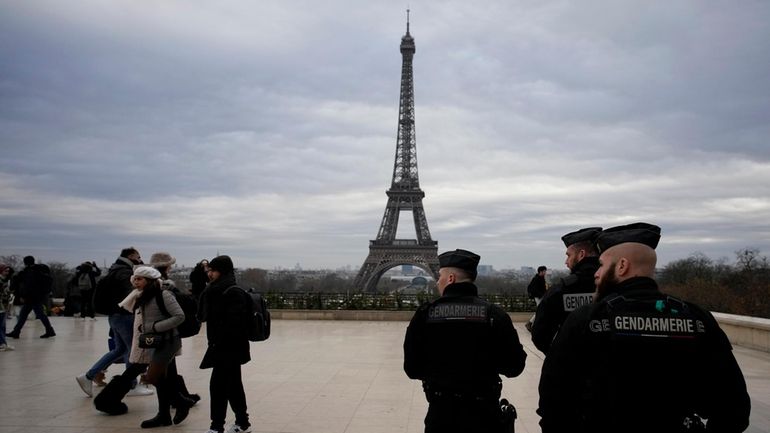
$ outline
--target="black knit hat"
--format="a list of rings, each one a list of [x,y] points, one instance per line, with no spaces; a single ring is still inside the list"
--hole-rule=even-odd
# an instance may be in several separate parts
[[[596,238],[602,231],[602,227],[588,227],[590,228],[585,228],[566,234],[561,238],[565,245],[566,248],[576,243],[583,242],[594,242]]]
[[[226,274],[234,272],[234,266],[232,261],[230,257],[226,255],[222,255],[216,257],[209,261],[209,268],[216,271],[220,272],[220,274]]]
[[[616,245],[629,242],[640,243],[648,246],[654,250],[657,246],[660,238],[661,228],[655,225],[640,222],[631,224],[609,228],[601,232],[596,240],[597,248],[600,253]]]
[[[454,250],[456,251],[447,251],[438,256],[440,267],[453,267],[465,270],[469,275],[471,279],[475,280],[477,273],[477,266],[480,260],[480,256],[470,251],[459,249]]]

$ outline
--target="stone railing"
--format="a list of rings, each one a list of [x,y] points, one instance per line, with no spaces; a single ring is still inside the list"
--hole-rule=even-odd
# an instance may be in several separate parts
[[[736,345],[767,352],[770,352],[770,319],[759,318],[714,312],[713,314],[728,337],[731,342]]]
[[[403,310],[371,310],[321,309],[291,309],[291,303],[284,300],[289,305],[282,305],[286,309],[271,308],[271,314],[274,319],[282,320],[335,320],[390,321],[409,321],[413,315],[415,311]],[[728,337],[732,344],[762,351],[770,352],[770,319],[759,318],[714,312],[713,314]],[[525,310],[531,307],[525,298],[512,297],[508,302],[513,305],[508,305],[504,302],[500,302],[509,308]],[[531,318],[532,312],[523,311],[519,312],[508,312],[514,322],[523,322]],[[406,295],[407,304],[413,308],[419,303],[417,299]],[[321,303],[319,296],[319,305],[314,307],[329,308],[327,298]],[[52,299],[54,305],[62,305],[63,299]],[[335,305],[331,308],[345,308],[341,305]],[[291,302],[296,302],[293,298]]]
[[[712,313],[715,317],[731,342],[735,345],[763,351],[770,352],[770,319],[766,319],[720,313]],[[373,321],[409,321],[413,315],[413,311],[354,310],[280,309],[272,309],[271,314],[274,319],[293,320],[350,320]],[[532,312],[511,312],[509,314],[514,322],[526,322],[531,316]]]

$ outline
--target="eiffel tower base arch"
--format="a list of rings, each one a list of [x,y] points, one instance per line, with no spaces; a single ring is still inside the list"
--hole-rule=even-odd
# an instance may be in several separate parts
[[[400,265],[408,264],[419,267],[433,276],[436,281],[438,277],[439,263],[437,253],[437,246],[405,245],[376,245],[373,240],[369,253],[354,282],[354,287],[367,292],[375,292],[380,279],[387,270]]]

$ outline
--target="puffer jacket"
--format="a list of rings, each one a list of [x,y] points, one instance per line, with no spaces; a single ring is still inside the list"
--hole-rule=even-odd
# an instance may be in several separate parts
[[[146,349],[138,347],[139,337],[142,332],[153,332],[162,333],[167,332],[170,339],[178,336],[177,326],[181,324],[185,318],[184,312],[177,302],[173,294],[167,290],[160,290],[167,311],[171,317],[164,316],[159,307],[156,299],[149,300],[146,304],[140,306],[134,310],[134,324],[132,345],[129,360],[132,363],[149,364],[152,358],[153,349]]]

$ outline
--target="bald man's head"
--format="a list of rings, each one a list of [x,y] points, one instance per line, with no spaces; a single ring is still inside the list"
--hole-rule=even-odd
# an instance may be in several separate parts
[[[606,292],[609,287],[631,278],[636,277],[646,277],[653,278],[657,261],[657,256],[655,250],[649,246],[641,243],[629,242],[614,245],[602,253],[599,259],[600,265],[594,277],[598,296]]]

